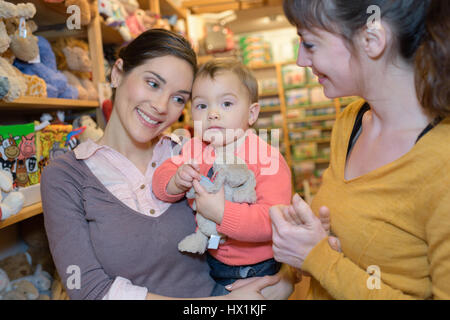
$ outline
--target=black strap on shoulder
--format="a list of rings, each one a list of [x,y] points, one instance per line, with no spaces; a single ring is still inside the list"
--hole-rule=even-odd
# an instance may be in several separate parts
[[[348,158],[349,153],[353,146],[354,140],[360,129],[362,125],[363,114],[364,115],[369,109],[370,111],[370,105],[366,102],[361,108],[358,113],[355,122],[348,144],[347,155]]]
[[[431,130],[442,121],[443,117],[438,116],[440,117],[435,118],[420,134],[417,139],[415,143],[417,144],[417,142]]]

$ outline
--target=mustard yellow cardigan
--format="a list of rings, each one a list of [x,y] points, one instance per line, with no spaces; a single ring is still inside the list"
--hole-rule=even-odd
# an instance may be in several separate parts
[[[338,118],[332,133],[330,166],[324,173],[322,185],[312,204],[313,211],[317,214],[319,207],[325,205],[330,208],[331,214],[332,230],[341,241],[342,253],[338,253],[330,248],[326,239],[320,242],[310,253],[304,261],[303,269],[312,275],[308,299],[450,299],[450,118],[445,119],[423,137],[419,141],[409,152],[398,159],[367,174],[351,180],[344,180],[344,170],[349,140],[357,114],[364,101],[358,101],[347,107]]]

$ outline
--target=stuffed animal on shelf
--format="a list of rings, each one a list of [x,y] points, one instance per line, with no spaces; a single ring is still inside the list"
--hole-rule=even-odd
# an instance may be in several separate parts
[[[42,294],[33,282],[25,278],[21,278],[13,281],[10,281],[7,274],[4,270],[0,269],[0,300],[50,300],[50,290],[45,290]],[[48,286],[48,282],[46,280],[44,285]]]
[[[37,30],[37,27],[32,20],[26,21],[34,16],[36,9],[32,3],[25,4],[21,3],[16,6],[16,16],[5,20],[6,30],[10,40],[10,47],[8,51],[2,55],[5,58],[10,59],[12,64],[15,58],[19,59],[23,61],[32,63],[32,61],[39,58],[38,38],[32,34]],[[35,75],[29,75],[21,73],[18,69],[15,68],[18,78],[22,78],[22,82],[27,86],[23,95],[27,96],[42,97],[47,97],[46,83],[43,79]]]
[[[0,170],[0,220],[4,220],[17,213],[22,209],[24,202],[24,197],[22,193],[13,191],[13,179],[12,174],[8,171],[4,170]]]
[[[86,140],[90,139],[95,142],[96,141],[97,141],[102,137],[104,133],[103,131],[93,119],[88,115],[83,115],[79,117],[78,117],[73,121],[73,125],[72,125],[74,129],[82,127],[83,127],[87,128],[80,134],[78,139],[82,142],[86,141]]]
[[[52,50],[50,43],[44,38],[40,36],[37,36],[38,40],[38,44],[41,62],[37,63],[30,63],[24,62],[18,59],[14,60],[14,65],[23,73],[31,75],[36,75],[45,80],[47,89],[47,96],[53,98],[76,99],[78,98],[78,92],[75,87],[71,86],[63,73],[56,68],[56,60],[54,52]]]
[[[26,84],[23,78],[20,74],[3,55],[8,49],[11,43],[11,40],[8,34],[4,21],[8,19],[16,17],[17,13],[17,6],[11,3],[0,0],[0,55],[0,75],[3,79],[0,85],[2,95],[2,99],[9,102],[14,100],[23,95],[26,90]]]
[[[214,183],[205,177],[199,183],[210,193],[217,193],[224,185],[225,196],[225,200],[240,203],[255,203],[257,199],[255,190],[256,182],[253,172],[247,168],[247,164],[240,164],[236,161],[232,161],[233,164],[221,164],[214,162],[213,169],[215,173]],[[205,218],[197,212],[196,217],[198,227],[195,233],[187,236],[179,242],[178,247],[179,251],[186,252],[203,254],[207,248],[217,249],[219,242],[222,243],[226,240],[216,231],[216,224],[212,221]],[[185,196],[189,199],[195,198],[195,191],[192,187]],[[195,201],[192,209],[196,210]]]
[[[129,29],[126,23],[126,19],[128,15],[125,8],[122,3],[118,0],[98,0],[98,7],[99,13],[103,19],[106,25],[111,27],[117,30],[120,34],[125,42],[130,42],[133,38]]]
[[[86,26],[90,24],[93,15],[92,13],[94,12],[95,8],[93,8],[94,4],[87,0],[65,0],[65,6],[68,7],[72,5],[77,5],[80,10],[80,22],[82,26]],[[62,3],[63,0],[61,0]]]
[[[65,38],[60,38],[54,43],[52,47],[55,54],[58,68],[60,70],[64,73],[71,85],[78,89],[79,99],[86,100],[98,100],[98,92],[91,80],[92,62],[89,56],[89,48],[87,42],[71,37],[67,37]]]

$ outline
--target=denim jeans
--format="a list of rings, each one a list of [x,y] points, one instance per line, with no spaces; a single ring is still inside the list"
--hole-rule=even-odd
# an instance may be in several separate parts
[[[243,279],[253,277],[261,277],[267,275],[274,275],[281,269],[281,263],[277,262],[273,259],[269,259],[253,265],[235,266],[229,266],[219,261],[207,253],[207,261],[211,269],[210,274],[212,278],[216,281],[216,285],[213,290],[211,296],[224,295],[230,292],[224,288],[226,285],[230,284],[239,279]]]

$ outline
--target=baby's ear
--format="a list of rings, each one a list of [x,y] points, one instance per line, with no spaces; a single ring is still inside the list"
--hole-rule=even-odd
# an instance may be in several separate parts
[[[260,106],[258,102],[251,104],[249,108],[249,118],[248,122],[249,126],[251,126],[257,121],[259,114],[260,110]]]

